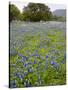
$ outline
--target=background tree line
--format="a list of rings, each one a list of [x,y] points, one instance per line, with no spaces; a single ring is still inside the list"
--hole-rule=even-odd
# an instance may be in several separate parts
[[[39,3],[29,3],[25,8],[24,6],[22,13],[20,11],[14,4],[9,4],[9,21],[15,20],[28,21],[34,22],[43,21],[57,20],[62,20],[62,18],[60,17],[58,18],[57,16],[53,16],[51,11],[50,10],[50,9],[47,5]]]

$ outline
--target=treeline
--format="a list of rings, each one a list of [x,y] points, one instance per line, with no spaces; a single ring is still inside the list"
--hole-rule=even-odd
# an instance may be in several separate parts
[[[63,22],[66,21],[66,17],[64,16],[55,16],[55,14],[52,18],[53,21],[59,21]]]
[[[25,8],[24,6],[22,13],[20,11],[14,4],[9,4],[9,21],[12,22],[10,21],[15,20],[28,21],[34,22],[43,21],[47,21],[56,20],[60,20],[60,17],[62,21],[62,18],[61,17],[53,16],[51,11],[50,10],[50,9],[47,5],[39,3],[29,3]]]

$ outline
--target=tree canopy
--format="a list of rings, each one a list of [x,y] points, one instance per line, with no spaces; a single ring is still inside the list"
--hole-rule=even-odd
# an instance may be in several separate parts
[[[13,4],[9,4],[9,19],[10,21],[14,20],[18,20],[19,18],[20,12],[18,8],[14,5]]]
[[[20,13],[20,10],[13,4],[9,4],[9,19],[10,21],[15,20],[29,21],[35,21],[33,22],[42,21],[47,21],[52,19],[52,14],[49,7],[47,5],[40,3],[29,3],[25,8],[24,6],[22,13]]]
[[[23,13],[23,20],[28,21],[40,21],[41,20],[46,21],[51,19],[52,14],[49,7],[44,4],[38,3],[29,3],[25,8],[24,6]]]

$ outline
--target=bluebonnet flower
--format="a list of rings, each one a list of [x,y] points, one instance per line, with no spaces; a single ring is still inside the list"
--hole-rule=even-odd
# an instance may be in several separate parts
[[[52,53],[59,54],[59,51],[57,50],[51,50],[54,52]]]
[[[37,53],[34,55],[37,57],[39,57],[39,54]]]
[[[36,60],[34,60],[34,64],[36,64]]]
[[[59,67],[59,64],[56,62],[55,61],[51,61],[51,65],[53,65],[58,71]]]
[[[17,87],[16,83],[18,82],[16,80],[12,80],[10,83],[10,88],[16,88]]]
[[[23,61],[29,60],[28,59],[28,57],[24,56],[23,57]]]
[[[22,58],[24,55],[20,53],[18,55]]]
[[[28,72],[30,73],[34,71],[30,68],[28,68]]]
[[[29,66],[27,65],[29,64],[24,64],[25,67]]]
[[[39,57],[40,56],[37,52],[34,54],[31,55],[33,56]]]
[[[20,73],[16,73],[16,76],[22,80],[23,78],[23,77]]]
[[[51,61],[51,65],[56,65],[57,63],[55,61]]]
[[[48,55],[46,55],[46,58],[48,58]]]

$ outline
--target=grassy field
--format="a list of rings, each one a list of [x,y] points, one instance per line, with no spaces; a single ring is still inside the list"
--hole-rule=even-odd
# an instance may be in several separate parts
[[[32,22],[12,22],[10,25],[10,61],[10,73],[9,77],[10,83],[10,88],[23,87],[27,87],[44,86],[61,85],[67,84],[66,83],[66,35],[66,23],[64,22],[55,22],[49,21],[51,22],[30,23]]]

